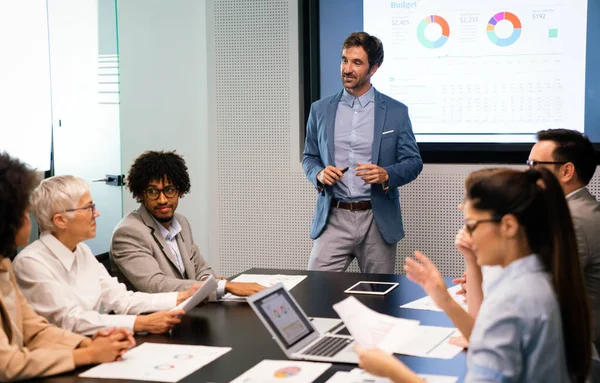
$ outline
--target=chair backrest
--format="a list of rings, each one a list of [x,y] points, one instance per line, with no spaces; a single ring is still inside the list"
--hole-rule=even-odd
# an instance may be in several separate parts
[[[106,263],[103,263],[109,271],[110,275],[117,278],[119,282],[125,284],[128,290],[133,291],[138,291],[131,283],[123,274],[117,265],[113,260],[109,252],[106,252],[107,258]]]
[[[106,253],[102,253],[96,256],[96,259],[107,269],[108,273],[112,276],[114,276],[111,270],[110,260],[109,256],[109,252],[104,252]]]

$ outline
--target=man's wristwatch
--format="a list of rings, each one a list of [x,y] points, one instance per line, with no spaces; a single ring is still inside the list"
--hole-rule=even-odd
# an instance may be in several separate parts
[[[381,185],[382,185],[383,190],[386,191],[389,189],[389,185],[388,181],[384,181]]]

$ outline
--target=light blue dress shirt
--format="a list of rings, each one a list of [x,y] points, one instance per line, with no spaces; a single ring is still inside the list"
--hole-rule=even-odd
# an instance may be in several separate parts
[[[537,255],[530,255],[512,262],[501,273],[498,278],[489,285],[476,320],[470,339],[470,344],[467,357],[467,373],[464,382],[569,382],[565,355],[560,308],[554,292],[550,275],[545,270]]]
[[[162,235],[175,257],[177,267],[184,278],[188,278],[185,271],[185,268],[177,242],[176,236],[181,232],[182,228],[180,224],[174,216],[170,223],[169,231],[159,222],[153,217],[159,228]],[[227,281],[223,280],[218,280],[217,282],[218,286],[216,292],[216,299],[219,299],[226,293],[225,288]],[[201,280],[208,278],[209,274],[202,276]]]
[[[175,257],[177,267],[183,276],[187,278],[184,265],[182,260],[180,251],[177,243],[176,236],[180,233],[182,229],[180,224],[174,216],[172,219],[168,230],[159,222],[153,217],[157,224],[163,237],[171,250]]]
[[[334,152],[335,166],[339,168],[349,167],[342,180],[336,183],[332,190],[334,199],[348,202],[370,200],[371,196],[371,185],[367,184],[359,177],[354,175],[359,162],[363,164],[372,163],[372,149],[374,130],[374,120],[375,92],[372,86],[365,94],[357,98],[351,95],[344,89],[343,93],[338,105],[335,121],[334,134]]]

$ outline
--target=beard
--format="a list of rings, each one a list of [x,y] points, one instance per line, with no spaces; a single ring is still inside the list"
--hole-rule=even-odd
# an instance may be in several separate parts
[[[166,223],[170,222],[173,218],[173,216],[169,217],[155,217],[157,216],[153,217],[159,222],[162,223]]]
[[[354,89],[361,88],[368,81],[368,77],[352,76],[348,77],[346,76],[342,76],[342,81],[344,88],[348,90],[348,89],[352,90]],[[347,83],[346,80],[350,80]]]

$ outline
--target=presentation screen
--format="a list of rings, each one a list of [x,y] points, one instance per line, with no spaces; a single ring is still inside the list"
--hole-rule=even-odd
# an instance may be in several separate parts
[[[407,105],[417,141],[423,143],[465,144],[476,143],[535,143],[535,133],[542,129],[567,128],[585,132],[594,143],[600,141],[600,0],[535,0],[423,0],[401,1],[379,0],[320,0],[319,7],[320,92],[322,97],[339,92],[342,88],[340,77],[341,46],[345,37],[353,31],[365,31],[378,37],[383,41],[385,55],[383,63],[371,80],[377,90]]]

